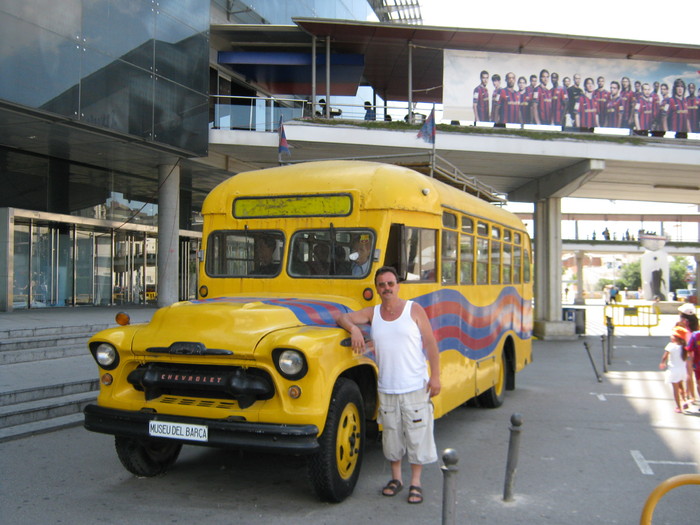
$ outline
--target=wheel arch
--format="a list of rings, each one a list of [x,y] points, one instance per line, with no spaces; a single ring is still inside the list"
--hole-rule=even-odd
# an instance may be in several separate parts
[[[377,408],[378,404],[377,383],[377,377],[375,368],[369,365],[361,365],[344,370],[339,376],[354,381],[358,386],[362,395],[366,421],[372,421],[376,419]]]
[[[512,335],[508,335],[504,341],[503,346],[504,363],[506,368],[505,373],[505,386],[506,390],[511,391],[515,389],[515,373],[516,367],[515,344]]]

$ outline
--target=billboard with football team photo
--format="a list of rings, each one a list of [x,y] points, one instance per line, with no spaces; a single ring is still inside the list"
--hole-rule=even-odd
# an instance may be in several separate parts
[[[691,64],[615,59],[597,59],[452,50],[445,50],[443,89],[444,119],[462,123],[491,122],[501,125],[531,125],[554,126],[571,129],[622,128],[642,132],[653,131],[700,132],[700,95],[697,90],[700,80],[700,64]]]

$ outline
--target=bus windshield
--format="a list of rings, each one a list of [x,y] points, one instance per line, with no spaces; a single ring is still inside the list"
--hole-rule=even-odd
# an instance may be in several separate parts
[[[282,254],[284,253],[284,237],[281,232],[268,230],[219,230],[211,233],[208,239],[206,272],[210,277],[270,277],[279,274],[281,267]]]
[[[290,253],[287,271],[291,277],[336,277],[359,278],[366,277],[370,269],[375,239],[374,231],[366,229],[331,229],[313,230],[301,230],[294,233],[290,243]],[[283,232],[271,230],[218,230],[210,235],[207,247],[206,272],[210,277],[231,278],[250,277],[255,278],[276,276],[280,273],[282,259],[286,247]]]
[[[374,233],[366,229],[336,229],[332,228],[323,230],[299,230],[292,236],[288,272],[293,277],[322,277],[339,276],[351,278],[361,278],[367,276],[371,265],[374,243]]]

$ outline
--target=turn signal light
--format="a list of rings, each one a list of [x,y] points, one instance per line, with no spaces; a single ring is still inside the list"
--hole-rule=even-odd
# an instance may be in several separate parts
[[[130,324],[130,315],[125,312],[120,312],[116,314],[115,319],[116,323],[122,326],[126,326]]]
[[[300,387],[296,385],[293,385],[289,387],[288,392],[289,397],[293,399],[298,399],[301,395],[302,392]]]
[[[112,384],[113,380],[113,376],[108,373],[106,373],[101,376],[101,383],[106,386],[108,386]]]

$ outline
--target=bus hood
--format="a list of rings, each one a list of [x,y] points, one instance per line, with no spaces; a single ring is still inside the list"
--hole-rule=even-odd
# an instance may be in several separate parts
[[[281,329],[302,326],[338,327],[335,320],[340,314],[350,310],[347,306],[339,302],[306,298],[254,297],[235,296],[183,302],[159,309],[154,315],[151,322],[138,331],[133,342],[133,350],[137,353],[144,352],[177,355],[225,355],[230,352],[237,356],[253,355],[258,343],[265,335]]]

